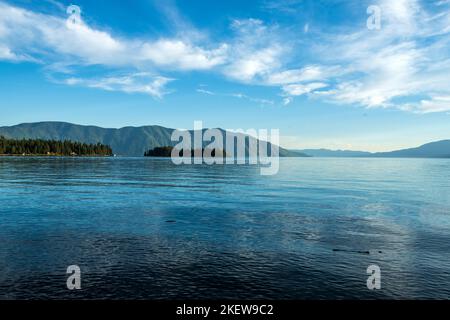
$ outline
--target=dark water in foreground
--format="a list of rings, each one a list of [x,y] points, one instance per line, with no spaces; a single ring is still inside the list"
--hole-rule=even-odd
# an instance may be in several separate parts
[[[55,158],[0,158],[0,299],[59,298],[120,298],[156,299],[179,298],[276,298],[281,299],[340,298],[450,298],[450,160],[392,159],[281,159],[280,173],[275,176],[261,176],[258,166],[174,166],[169,160],[136,158],[87,159]],[[382,290],[372,292],[366,288],[366,268],[373,263],[379,265],[382,273]],[[66,267],[75,264],[82,268],[82,291],[66,290]],[[366,255],[355,251],[370,251]]]

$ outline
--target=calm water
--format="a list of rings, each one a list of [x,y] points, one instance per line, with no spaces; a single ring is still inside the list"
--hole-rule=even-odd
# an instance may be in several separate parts
[[[127,298],[150,299],[185,298],[276,298],[280,299],[341,298],[450,298],[450,160],[386,159],[281,159],[280,172],[275,176],[261,176],[258,166],[175,166],[167,159],[123,158],[92,159],[36,158],[0,158],[0,299],[59,298]],[[366,288],[366,268],[373,263],[379,265],[382,273],[382,290],[372,292]],[[66,267],[73,264],[81,266],[82,291],[66,290]],[[365,254],[356,251],[370,251]]]

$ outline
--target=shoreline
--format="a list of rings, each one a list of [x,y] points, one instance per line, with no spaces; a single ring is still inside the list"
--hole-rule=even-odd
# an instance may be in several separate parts
[[[0,154],[0,157],[69,157],[74,158],[93,157],[114,157],[114,155],[70,155],[52,154]]]

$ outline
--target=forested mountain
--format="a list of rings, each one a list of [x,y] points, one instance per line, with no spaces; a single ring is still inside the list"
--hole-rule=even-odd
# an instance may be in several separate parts
[[[0,135],[10,138],[21,139],[25,138],[30,139],[63,140],[79,141],[80,142],[94,144],[99,143],[109,145],[115,154],[123,156],[143,156],[146,151],[153,149],[157,147],[172,146],[176,145],[176,142],[171,141],[171,136],[174,129],[158,126],[126,127],[118,129],[111,129],[94,126],[85,126],[61,122],[40,122],[23,124],[7,127],[0,127]],[[301,153],[280,148],[279,150],[280,156],[287,157],[300,157],[305,155]]]
[[[91,144],[102,143],[110,146],[115,154],[130,156],[142,156],[147,149],[158,146],[171,144],[170,138],[172,130],[156,126],[152,126],[136,128],[132,127],[127,127],[120,129],[106,129],[94,126],[84,126],[60,122],[42,122],[38,123],[21,124],[9,127],[0,127],[0,135],[10,138],[20,139],[24,138],[33,139],[64,140],[78,141]]]

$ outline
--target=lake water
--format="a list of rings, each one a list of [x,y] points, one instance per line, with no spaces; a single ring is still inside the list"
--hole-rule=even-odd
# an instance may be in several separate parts
[[[279,175],[261,176],[258,166],[176,166],[166,159],[134,158],[0,158],[0,299],[84,298],[89,299],[165,299],[204,298],[267,299],[418,298],[450,298],[450,159],[365,159],[289,158],[281,159]],[[69,291],[66,287],[66,270],[69,265],[80,265],[82,290]],[[381,290],[370,291],[366,285],[367,267],[374,264],[381,268]]]

